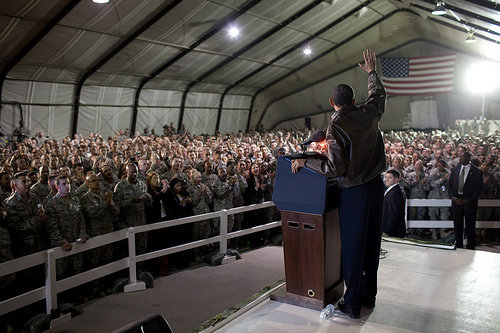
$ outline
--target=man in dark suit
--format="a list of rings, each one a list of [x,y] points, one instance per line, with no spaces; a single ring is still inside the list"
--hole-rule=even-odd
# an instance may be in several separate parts
[[[482,191],[483,177],[482,171],[470,163],[471,155],[469,152],[465,151],[460,154],[460,163],[451,170],[448,186],[448,191],[452,201],[452,205],[451,210],[454,223],[454,229],[457,248],[463,248],[463,222],[465,216],[465,232],[467,239],[467,249],[475,249],[475,235],[476,215],[478,204],[478,198]]]
[[[398,237],[402,238],[406,237],[405,208],[405,202],[406,198],[403,191],[399,185],[400,175],[399,171],[390,168],[385,175],[385,184],[387,188],[384,195],[383,211],[382,215],[383,235],[393,237]]]

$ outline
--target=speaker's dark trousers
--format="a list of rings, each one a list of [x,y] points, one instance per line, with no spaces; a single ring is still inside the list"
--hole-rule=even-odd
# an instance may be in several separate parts
[[[374,301],[377,291],[377,273],[379,261],[382,227],[382,214],[384,194],[384,185],[381,177],[377,177],[366,183],[358,186],[347,188],[342,188],[340,196],[339,217],[341,237],[342,259],[342,272],[346,287],[344,298],[345,303],[354,311],[358,312],[362,301]]]
[[[477,200],[470,199],[469,198],[470,202],[464,205],[459,205],[452,203],[451,211],[453,219],[456,244],[455,244],[457,248],[463,248],[464,220],[465,217],[465,233],[467,240],[467,249],[475,249],[476,216],[478,203]]]

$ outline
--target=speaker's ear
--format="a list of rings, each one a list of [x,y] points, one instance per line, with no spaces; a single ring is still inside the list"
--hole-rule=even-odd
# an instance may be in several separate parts
[[[329,98],[330,105],[333,107],[335,107],[335,105],[332,98]]]

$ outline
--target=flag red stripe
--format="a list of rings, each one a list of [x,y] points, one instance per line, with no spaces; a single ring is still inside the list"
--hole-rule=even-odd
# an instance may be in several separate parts
[[[410,84],[408,83],[415,84],[425,83],[440,82],[447,82],[452,81],[452,78],[444,79],[440,79],[420,80],[413,80],[399,81],[395,81],[388,79],[383,78],[383,81],[384,85],[389,84],[397,85],[400,84]],[[452,85],[452,83],[449,84]]]
[[[394,86],[388,87],[390,86],[385,87],[387,91],[392,90],[422,90],[426,89],[430,90],[440,88],[453,88],[453,86],[448,84],[444,84],[446,85],[425,86],[421,87],[408,87]]]
[[[412,57],[411,56],[410,61],[414,59],[430,59],[435,58],[446,57],[455,58],[456,56],[457,55],[452,53],[450,54],[446,54],[431,56],[418,56]]]
[[[446,94],[452,91],[453,90],[448,90],[450,91],[437,91],[427,92],[413,93],[409,92],[399,93],[395,93],[387,92],[388,95],[397,96],[395,95],[408,96],[425,96],[441,94]]]

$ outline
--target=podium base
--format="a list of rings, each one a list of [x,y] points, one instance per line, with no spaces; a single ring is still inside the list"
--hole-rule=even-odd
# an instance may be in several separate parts
[[[326,298],[323,300],[309,297],[292,293],[286,292],[286,284],[281,287],[275,292],[270,295],[271,300],[307,308],[320,311],[328,304],[334,304],[342,297],[343,293],[344,286],[343,281],[339,281],[328,290],[327,291]]]

